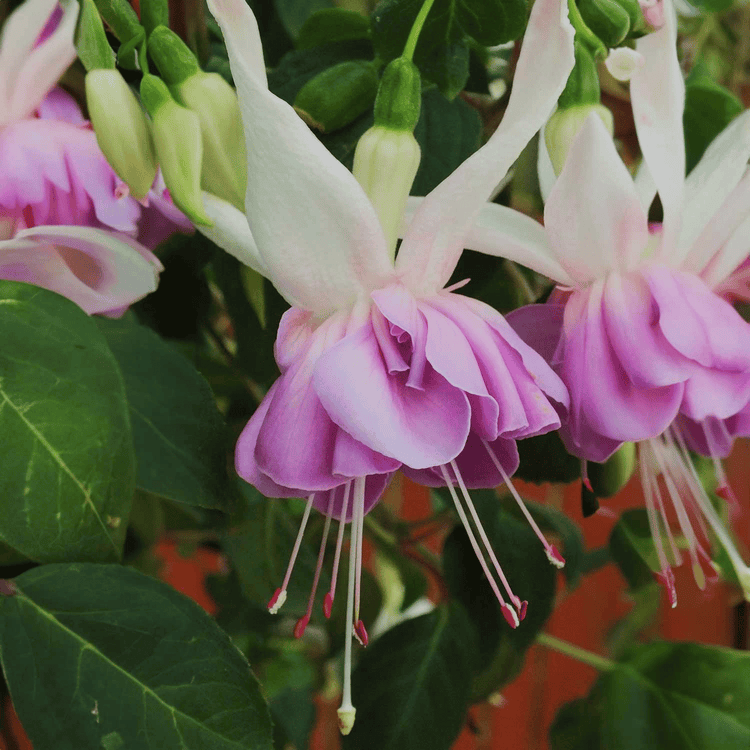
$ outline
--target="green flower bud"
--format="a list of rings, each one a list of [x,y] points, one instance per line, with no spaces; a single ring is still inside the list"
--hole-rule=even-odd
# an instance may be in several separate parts
[[[617,0],[618,4],[625,10],[629,17],[630,25],[629,34],[630,38],[637,37],[646,31],[647,26],[639,0]]]
[[[608,47],[616,47],[625,39],[629,32],[631,26],[629,13],[621,6],[617,0],[579,0],[578,5],[581,15],[587,25],[604,43]]]
[[[376,124],[360,138],[354,153],[353,173],[370,199],[380,220],[391,255],[395,257],[396,244],[403,220],[407,199],[419,167],[421,154],[419,146],[411,131],[390,129]]]
[[[404,57],[392,60],[385,69],[378,90],[375,106],[375,124],[394,130],[403,130],[413,132],[419,118],[421,103],[421,77],[418,69],[410,60]]]
[[[157,164],[151,137],[145,116],[133,92],[118,71],[113,69],[101,69],[88,72],[85,80],[87,105],[91,122],[100,148],[117,175],[127,184],[132,195],[142,200],[151,188],[156,174]]]
[[[179,84],[189,77],[199,72],[200,68],[196,57],[178,35],[165,26],[159,25],[151,33],[148,40],[148,52],[155,63],[164,81],[171,86]]]
[[[552,116],[548,122],[545,131],[545,141],[556,175],[560,174],[564,166],[567,155],[577,134],[591,112],[595,112],[601,119],[610,134],[614,134],[614,120],[611,111],[603,105],[599,104],[583,105],[567,109],[558,109]]]
[[[174,203],[195,223],[211,226],[211,220],[206,216],[201,197],[201,167],[203,151],[199,119],[197,115],[174,101],[166,85],[158,77],[146,74],[141,81],[141,98],[152,119],[152,130],[157,155],[164,179]]]
[[[596,63],[592,54],[583,43],[575,41],[575,64],[564,89],[558,100],[558,108],[565,109],[584,104],[598,104],[601,98],[600,93],[600,85]]]
[[[378,87],[378,77],[375,67],[370,61],[354,60],[340,63],[320,73],[310,80],[300,89],[294,102],[294,107],[308,115],[315,125],[325,132],[335,131],[350,123],[370,108],[375,100]]]
[[[247,163],[244,132],[237,96],[233,88],[218,74],[200,71],[171,88],[176,100],[196,114],[200,124],[203,147],[203,159],[201,181],[203,189],[233,204],[243,211],[247,178]]]
[[[588,477],[594,494],[598,497],[611,497],[621,490],[629,480],[635,468],[636,460],[636,448],[634,443],[624,443],[605,463],[588,462]]]

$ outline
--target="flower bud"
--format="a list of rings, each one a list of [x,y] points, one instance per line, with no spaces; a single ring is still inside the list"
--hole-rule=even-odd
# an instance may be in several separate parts
[[[166,85],[158,77],[146,74],[141,81],[141,98],[152,119],[152,131],[158,159],[166,185],[174,202],[193,222],[210,226],[212,222],[206,215],[202,204],[200,179],[203,148],[199,121],[197,115],[174,101]]]
[[[564,166],[567,155],[576,136],[590,113],[595,112],[600,118],[610,133],[614,134],[614,120],[611,111],[602,104],[590,104],[566,109],[558,109],[549,120],[545,129],[545,141],[556,175],[560,174]]]
[[[353,174],[368,195],[380,220],[391,255],[395,257],[396,245],[403,220],[407,199],[419,167],[421,153],[420,148],[412,132],[408,130],[395,130],[376,124],[363,134],[356,147],[353,166]]]
[[[375,68],[370,61],[354,60],[340,63],[320,73],[307,82],[299,91],[294,102],[295,108],[305,113],[323,132],[330,132],[344,127],[369,109],[373,104],[378,88],[378,76]]]
[[[620,44],[626,37],[630,30],[630,15],[616,0],[579,0],[578,5],[581,14],[586,24],[607,47],[614,47]]]
[[[601,98],[599,78],[596,63],[592,54],[583,43],[575,41],[575,65],[566,83],[565,88],[559,98],[558,103],[559,108],[564,109],[576,107],[585,104],[598,104]]]
[[[127,184],[132,195],[138,199],[143,199],[150,189],[155,178],[157,166],[153,145],[146,118],[133,92],[118,71],[114,69],[101,69],[88,72],[85,80],[87,105],[91,122],[100,148],[117,175]]]
[[[418,70],[414,64],[404,56],[391,61],[385,69],[379,86],[375,103],[375,125],[381,126],[395,130],[413,131],[418,121],[421,107],[421,78]]]
[[[629,480],[635,468],[636,458],[635,443],[624,443],[605,463],[588,462],[588,476],[592,490],[597,497],[611,497],[621,490]]]

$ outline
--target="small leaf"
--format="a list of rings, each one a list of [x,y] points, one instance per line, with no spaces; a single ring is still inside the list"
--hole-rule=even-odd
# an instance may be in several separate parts
[[[358,12],[341,8],[325,8],[314,13],[307,18],[296,40],[297,49],[309,49],[334,42],[364,39],[369,37],[369,19]]]
[[[18,591],[15,596],[0,598],[0,659],[16,710],[36,750],[97,750],[122,747],[143,750],[271,750],[271,725],[266,704],[248,664],[229,639],[199,606],[163,583],[132,570],[114,565],[47,565],[24,573],[13,581]]]
[[[600,739],[601,721],[597,704],[591,697],[575,700],[562,706],[558,712],[550,729],[550,750],[602,750],[603,746]]]
[[[101,18],[93,0],[82,0],[80,13],[76,31],[75,42],[77,54],[87,71],[94,69],[113,69],[115,65],[115,55],[108,42],[106,36]]]
[[[455,604],[439,606],[434,612],[404,622],[387,632],[364,650],[353,676],[353,702],[357,710],[356,721],[351,734],[344,738],[344,748],[361,750],[448,750],[462,726],[467,708],[473,665],[477,659],[473,649],[474,635],[466,614],[461,605]]]
[[[209,386],[188,360],[151,330],[136,323],[132,315],[120,320],[99,319],[99,326],[106,337],[123,373],[131,416],[138,465],[137,486],[141,489],[176,501],[207,508],[225,508],[231,492],[226,469],[226,435],[223,419],[217,408]]]
[[[0,539],[31,559],[42,562],[81,560],[93,561],[112,560],[120,556],[134,491],[135,462],[123,380],[116,362],[95,322],[73,303],[57,294],[25,284],[3,280],[0,284],[0,456],[3,469],[0,475]]]
[[[725,750],[747,750],[750,744],[750,653],[690,643],[653,643],[636,647],[616,669],[604,675],[601,680],[603,695],[603,745],[609,750],[677,750],[705,750],[710,747]]]
[[[515,476],[526,481],[538,484],[549,482],[570,483],[581,477],[581,464],[580,459],[570,455],[566,450],[557,432],[555,431],[517,441],[520,464]]]

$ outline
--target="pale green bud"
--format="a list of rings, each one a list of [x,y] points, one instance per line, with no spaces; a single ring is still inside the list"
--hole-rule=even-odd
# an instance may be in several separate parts
[[[611,497],[621,490],[629,480],[635,468],[636,460],[636,451],[634,443],[624,443],[605,463],[588,462],[588,477],[593,491],[597,497]]]
[[[219,74],[200,71],[171,88],[177,100],[197,115],[201,131],[203,147],[203,158],[201,181],[203,189],[235,205],[243,211],[247,178],[247,163],[244,133],[237,96],[234,90]]]
[[[374,117],[376,125],[398,130],[413,131],[418,121],[421,107],[421,77],[418,69],[410,60],[404,57],[393,59],[384,70],[375,100]]]
[[[99,69],[88,72],[85,80],[87,105],[91,122],[100,148],[117,175],[127,184],[132,195],[138,199],[143,199],[151,188],[156,174],[157,163],[147,121],[135,95],[118,71],[114,69]]]
[[[595,112],[600,118],[610,133],[614,133],[614,120],[611,111],[602,104],[589,104],[570,108],[557,110],[548,121],[545,131],[545,142],[556,174],[560,175],[569,151],[576,136],[591,112]]]
[[[394,130],[383,126],[375,125],[362,135],[356,147],[352,172],[370,199],[380,220],[391,255],[395,257],[396,244],[404,217],[406,202],[419,167],[421,155],[420,147],[410,130]]]
[[[141,81],[141,98],[152,119],[152,133],[161,170],[172,200],[194,223],[212,225],[211,220],[206,216],[201,197],[201,169],[203,149],[199,119],[197,115],[174,101],[166,85],[158,77],[146,74]]]

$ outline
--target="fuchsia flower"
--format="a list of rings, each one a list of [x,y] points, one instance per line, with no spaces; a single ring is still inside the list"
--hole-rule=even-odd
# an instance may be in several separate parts
[[[145,245],[154,246],[178,228],[191,227],[162,192],[152,192],[153,199],[148,210],[127,195],[127,188],[119,181],[99,149],[96,138],[72,97],[54,85],[76,57],[73,39],[79,4],[70,0],[61,5],[55,0],[27,0],[5,21],[0,42],[0,278],[24,281],[48,288],[70,298],[90,313],[117,312],[155,289],[161,264]]]
[[[676,564],[681,558],[670,531],[661,487],[667,488],[700,585],[704,582],[700,563],[710,559],[693,528],[693,523],[706,539],[705,521],[726,549],[746,590],[750,592],[750,575],[698,479],[687,452],[686,435],[697,435],[704,451],[715,457],[728,453],[732,431],[747,431],[750,394],[750,327],[715,290],[748,254],[750,205],[750,112],[740,116],[716,139],[686,181],[683,128],[684,86],[676,56],[674,15],[670,8],[663,28],[637,42],[645,64],[633,74],[631,92],[636,125],[644,159],[665,210],[662,225],[649,227],[646,212],[654,197],[654,189],[638,191],[598,116],[590,116],[576,139],[545,206],[545,232],[532,237],[512,236],[518,248],[513,252],[497,233],[492,251],[514,259],[549,276],[559,284],[548,304],[525,307],[509,316],[515,328],[545,356],[568,386],[571,398],[569,421],[560,432],[569,450],[580,458],[603,461],[625,441],[639,441],[643,484],[662,573],[674,604],[673,578],[661,538],[666,535]],[[493,207],[497,227],[510,210]]]
[[[363,518],[380,495],[392,473],[400,468],[428,484],[448,484],[482,563],[484,558],[453,485],[457,483],[470,514],[477,518],[466,487],[495,486],[512,474],[518,464],[515,439],[556,429],[568,402],[566,389],[540,356],[522,341],[499,314],[487,306],[444,288],[464,247],[474,247],[473,221],[495,186],[549,114],[573,66],[573,31],[561,0],[537,0],[532,11],[505,118],[490,140],[424,199],[403,240],[395,262],[372,204],[353,176],[320,143],[288,105],[268,91],[256,20],[243,0],[214,0],[209,6],[223,29],[243,117],[248,155],[247,219],[229,205],[207,197],[207,211],[216,225],[205,233],[253,268],[267,276],[292,305],[281,322],[275,349],[281,373],[239,439],[236,454],[237,473],[269,497],[309,496],[300,532],[285,579],[268,605],[273,613],[282,605],[301,536],[313,505],[330,519],[340,519],[333,586],[326,598],[325,611],[330,613],[345,521],[353,522],[347,616],[360,640],[367,640],[358,612]],[[488,566],[484,567],[510,623],[517,625],[526,605],[513,595],[490,549],[486,549],[511,600],[507,604]],[[344,731],[354,719],[349,691],[350,644],[347,640],[345,691],[340,715]],[[295,631],[300,635],[311,614],[315,584],[308,609]],[[544,540],[551,561],[562,565],[560,554]],[[489,547],[480,525],[480,539]]]

